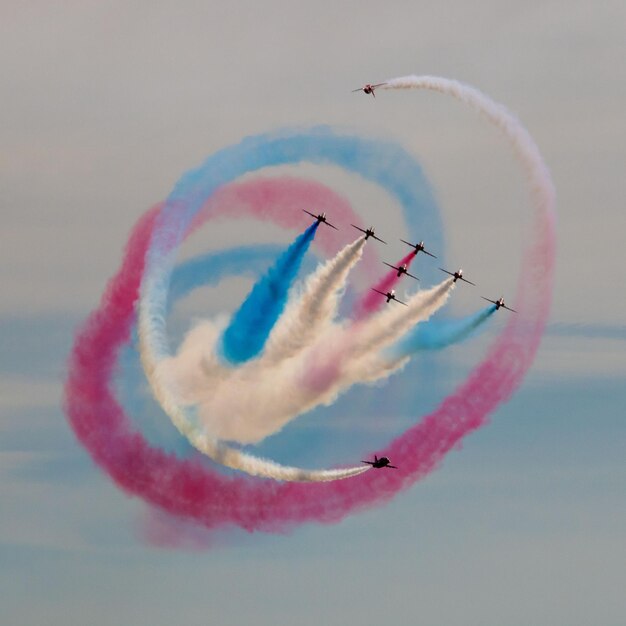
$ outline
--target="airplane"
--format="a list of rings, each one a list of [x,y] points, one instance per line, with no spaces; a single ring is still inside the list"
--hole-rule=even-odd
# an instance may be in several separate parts
[[[393,300],[403,305],[408,306],[407,303],[403,302],[396,298],[394,289],[385,293],[375,288],[370,288],[374,291],[386,297],[387,299],[387,303],[388,303],[392,300]]]
[[[390,465],[390,460],[386,457],[382,457],[378,458],[375,454],[375,461],[362,461],[362,463],[370,464],[374,468],[385,468],[385,467],[389,468],[398,469],[397,466]]]
[[[351,224],[353,227],[362,232],[365,233],[365,239],[367,240],[370,236],[374,239],[386,244],[387,242],[384,241],[375,235],[374,227],[372,226],[366,229],[363,229],[353,224]]]
[[[420,241],[419,243],[415,244],[409,242],[401,239],[400,241],[414,248],[415,248],[415,254],[418,254],[420,251],[434,258],[438,258],[436,256],[429,252],[425,250],[424,241]]]
[[[464,278],[463,277],[463,270],[461,269],[458,270],[453,273],[446,270],[442,268],[438,268],[442,271],[454,277],[454,281],[452,282],[456,282],[457,280],[461,280],[475,286],[475,284],[468,280]]]
[[[328,222],[326,217],[326,213],[323,213],[316,215],[304,209],[303,210],[304,212],[316,219],[318,223],[322,223],[328,226],[337,230],[338,230],[338,228],[329,222]]]
[[[362,87],[351,91],[355,92],[362,91],[366,94],[371,94],[374,98],[375,96],[375,89],[388,83],[382,82],[384,83],[374,84],[366,84]]]
[[[511,308],[506,306],[503,297],[501,297],[496,301],[480,296],[484,299],[496,305],[496,310],[500,309],[498,308],[503,308],[513,312],[518,312]]]
[[[386,262],[382,262],[386,265],[396,270],[397,270],[397,277],[401,277],[402,274],[406,274],[406,275],[415,279],[419,281],[419,278],[411,274],[407,271],[407,264],[404,264],[400,266],[393,266],[393,265]]]

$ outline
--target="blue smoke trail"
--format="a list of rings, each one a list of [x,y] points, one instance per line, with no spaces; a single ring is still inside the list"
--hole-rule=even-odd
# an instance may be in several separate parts
[[[255,284],[247,297],[232,318],[222,336],[221,347],[221,354],[231,365],[240,364],[257,356],[262,350],[272,329],[285,307],[289,290],[300,268],[302,260],[312,241],[320,222],[315,222],[289,246],[265,275]]]
[[[447,320],[431,320],[425,323],[418,324],[409,334],[389,350],[387,354],[394,359],[405,357],[422,350],[437,350],[442,349],[452,344],[463,341],[476,332],[479,327],[497,310],[494,304],[472,316],[459,319]]]

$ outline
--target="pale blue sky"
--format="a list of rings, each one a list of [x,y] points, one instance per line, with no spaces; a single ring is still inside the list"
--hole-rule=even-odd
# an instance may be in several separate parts
[[[622,626],[626,621],[626,465],[626,341],[623,280],[626,118],[626,8],[623,2],[329,2],[270,2],[185,2],[169,5],[139,2],[4,3],[0,11],[0,61],[4,86],[0,138],[1,219],[0,252],[0,588],[3,622],[22,625],[209,624],[409,624],[459,626]],[[515,111],[533,134],[553,174],[557,188],[559,220],[558,266],[552,322],[537,359],[522,389],[432,475],[386,505],[331,526],[306,526],[285,537],[226,533],[215,550],[152,548],[141,534],[147,509],[115,488],[77,444],[60,409],[61,386],[74,328],[92,308],[118,263],[128,230],[144,209],[166,196],[179,176],[214,151],[245,136],[287,125],[328,123],[399,141],[422,163],[437,192],[443,216],[448,259],[479,278],[486,295],[512,292],[528,205],[522,179],[500,137],[472,114],[434,94],[383,94],[375,101],[349,91],[362,84],[408,73],[441,74],[474,84]],[[291,462],[345,458],[392,436],[409,418],[384,415],[384,388],[344,397],[322,420],[308,416],[267,448]],[[435,377],[421,379],[420,410],[428,408],[473,364],[503,321],[499,317],[485,335],[440,357]],[[302,169],[341,189],[366,218],[402,236],[402,218],[395,206],[379,213],[384,196],[349,177],[319,168]],[[288,235],[272,228],[239,231],[226,226],[196,234],[183,254],[251,241],[287,241]],[[216,299],[191,298],[181,309],[185,314],[216,313]],[[458,315],[476,309],[476,293],[458,290],[451,308]],[[224,306],[232,308],[246,290],[242,280],[227,288]],[[166,423],[152,436],[173,447],[178,445]],[[137,408],[155,420],[153,405],[145,401]]]

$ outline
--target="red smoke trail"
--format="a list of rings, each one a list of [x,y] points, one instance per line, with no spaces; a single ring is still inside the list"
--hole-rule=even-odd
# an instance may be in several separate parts
[[[145,256],[156,212],[154,208],[140,219],[129,240],[122,266],[107,288],[99,309],[91,315],[78,335],[70,360],[65,393],[66,410],[73,429],[94,459],[123,489],[172,514],[194,520],[209,528],[234,525],[247,529],[279,532],[301,523],[315,521],[331,524],[356,511],[387,500],[431,471],[463,437],[483,424],[489,412],[513,393],[534,358],[548,314],[554,259],[554,222],[550,211],[538,216],[532,248],[526,252],[516,303],[519,314],[513,317],[482,362],[464,383],[432,413],[389,445],[385,451],[402,470],[396,471],[371,471],[350,480],[311,484],[274,482],[241,475],[225,476],[204,466],[197,460],[181,460],[149,445],[140,434],[134,431],[113,393],[112,375],[119,350],[129,339]]]
[[[379,309],[385,302],[385,298],[371,289],[369,289],[355,306],[353,314],[356,320],[362,319]],[[398,282],[403,276],[398,276],[397,270],[391,269],[375,286],[376,289],[385,293],[389,292]],[[396,263],[396,268],[406,264],[408,270],[411,263],[417,254],[413,251],[408,254]]]

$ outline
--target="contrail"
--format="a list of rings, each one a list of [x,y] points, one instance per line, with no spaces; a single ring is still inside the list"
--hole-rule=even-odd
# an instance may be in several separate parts
[[[272,329],[285,307],[289,290],[296,277],[304,256],[319,226],[317,221],[295,240],[270,269],[254,286],[240,307],[232,317],[222,336],[220,353],[231,365],[241,364],[257,356],[262,350]]]

